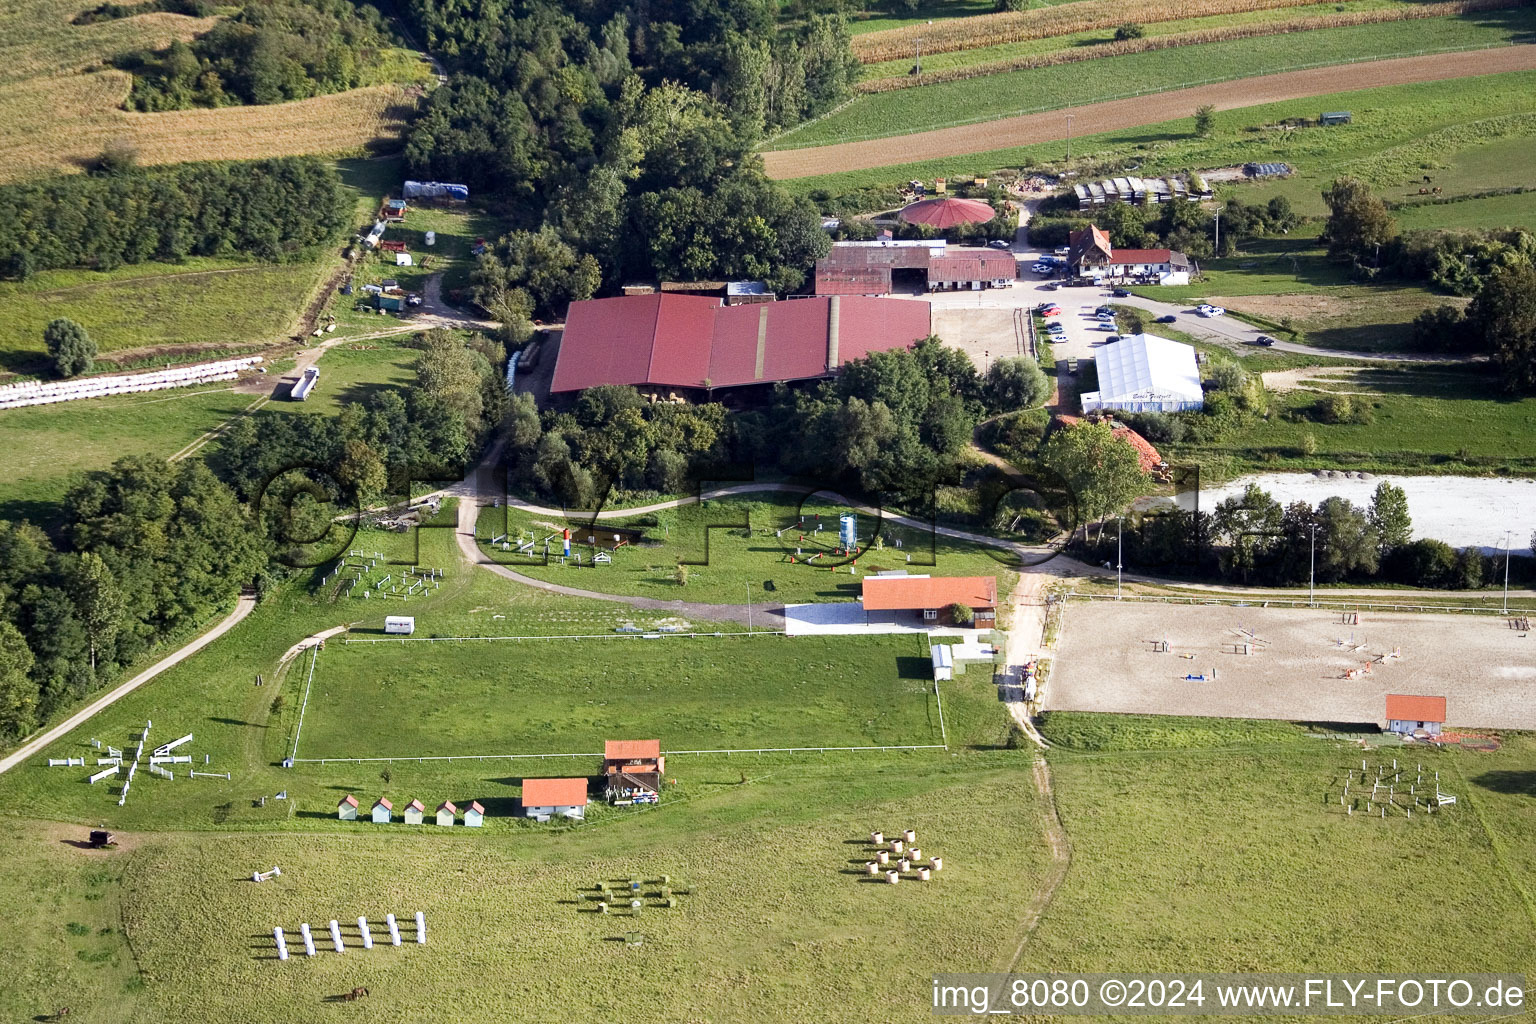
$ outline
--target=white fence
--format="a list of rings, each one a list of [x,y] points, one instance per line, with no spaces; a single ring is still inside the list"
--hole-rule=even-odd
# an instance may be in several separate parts
[[[237,379],[238,373],[263,362],[261,355],[137,374],[94,377],[52,382],[31,381],[0,385],[0,409],[18,408],[113,395],[148,392]]]

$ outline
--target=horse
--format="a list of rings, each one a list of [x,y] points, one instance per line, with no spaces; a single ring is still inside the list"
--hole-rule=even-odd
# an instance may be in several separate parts
[[[365,987],[360,986],[356,987],[344,996],[345,1001],[351,1002],[368,996],[370,991]]]

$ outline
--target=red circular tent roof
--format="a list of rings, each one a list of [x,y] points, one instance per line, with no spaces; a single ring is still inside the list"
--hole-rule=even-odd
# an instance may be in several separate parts
[[[985,201],[948,197],[921,200],[908,205],[899,212],[899,217],[907,223],[923,224],[942,229],[965,223],[987,223],[995,217],[995,210]]]

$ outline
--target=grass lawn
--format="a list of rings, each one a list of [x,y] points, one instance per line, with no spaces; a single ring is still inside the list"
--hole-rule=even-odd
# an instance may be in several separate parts
[[[1330,380],[1312,381],[1311,386],[1355,394],[1354,401],[1369,407],[1372,423],[1329,424],[1317,421],[1312,411],[1326,395],[1317,391],[1298,390],[1271,396],[1270,415],[1211,445],[1167,444],[1175,460],[1194,461],[1214,454],[1257,469],[1311,469],[1321,464],[1340,469],[1449,473],[1505,470],[1527,476],[1536,472],[1536,460],[1524,442],[1536,428],[1536,399],[1507,399],[1500,396],[1496,380],[1476,373],[1426,369],[1383,368]],[[1305,454],[1308,436],[1316,443],[1316,454]]]
[[[193,259],[184,264],[145,263],[108,272],[63,270],[41,272],[26,282],[0,281],[0,299],[7,311],[7,343],[0,351],[0,371],[39,374],[45,370],[44,327],[55,317],[69,317],[85,326],[105,357],[133,365],[170,349],[179,361],[192,361],[239,349],[268,345],[287,332],[316,281],[314,260],[285,264],[255,264],[232,260]]]
[[[412,756],[499,753],[595,753],[607,739],[623,735],[665,735],[665,749],[703,749],[930,744],[942,742],[925,637],[665,637],[660,641],[610,634],[610,638],[464,643],[332,643],[319,658],[298,752],[300,758]]]
[[[170,455],[250,405],[254,398],[217,385],[166,392],[101,398],[0,412],[0,474],[6,482],[0,493],[0,519],[28,519],[40,525],[51,524],[58,511],[58,506],[76,473],[106,468],[123,455],[136,454]]]
[[[1536,225],[1536,190],[1522,193],[1463,200],[1457,202],[1418,206],[1395,211],[1399,229],[1404,230],[1456,228],[1474,228],[1497,229],[1516,227],[1531,228]]]
[[[372,395],[386,389],[408,387],[415,379],[414,367],[420,352],[403,344],[409,334],[354,342],[344,342],[326,350],[319,363],[321,375],[315,391],[302,403],[280,401],[264,407],[267,412],[299,412],[333,416],[349,403],[364,402]]]
[[[572,556],[581,555],[583,565],[560,564],[562,519],[528,515],[510,507],[483,509],[477,531],[483,551],[497,562],[530,576],[588,590],[678,600],[735,603],[775,604],[857,599],[863,574],[898,568],[943,575],[997,575],[1000,593],[1011,589],[1013,561],[1007,550],[953,540],[908,526],[882,522],[876,541],[874,517],[858,515],[860,546],[867,550],[858,559],[857,574],[850,573],[845,557],[837,555],[837,515],[845,507],[811,501],[804,506],[806,527],[797,522],[803,510],[794,495],[765,493],[755,501],[718,499],[641,516],[599,522],[595,535],[602,541],[604,528],[643,529],[644,540],[613,549],[611,534],[596,548],[611,555],[611,563],[593,565],[585,520],[569,523],[573,531]],[[503,534],[536,542],[531,556],[490,547],[490,540]],[[676,577],[679,561],[687,562],[687,583],[680,587]],[[545,565],[543,539],[550,534],[551,563]],[[824,530],[816,533],[817,513]]]
[[[779,137],[769,149],[797,148],[911,133],[1040,110],[1081,104],[1157,89],[1174,88],[1199,82],[1253,76],[1300,66],[1416,52],[1433,48],[1490,45],[1514,39],[1536,27],[1536,13],[1526,8],[1473,16],[1368,25],[1215,43],[1095,60],[1091,76],[1072,65],[1018,71],[861,97],[836,113]],[[1317,100],[1306,104],[1315,118]]]

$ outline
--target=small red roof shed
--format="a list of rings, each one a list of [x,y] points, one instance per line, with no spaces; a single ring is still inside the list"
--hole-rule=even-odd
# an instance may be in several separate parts
[[[1446,698],[1442,696],[1421,696],[1388,694],[1386,698],[1386,720],[1391,721],[1400,721],[1444,723],[1446,719]]]
[[[338,806],[345,805],[355,808],[358,806],[358,801],[353,795],[348,794],[339,801]]]
[[[585,806],[588,801],[587,795],[588,783],[587,778],[545,778],[541,779],[523,779],[522,807]]]

